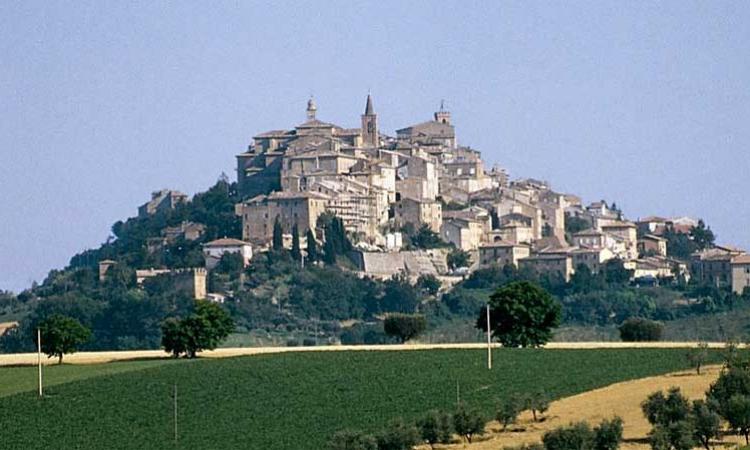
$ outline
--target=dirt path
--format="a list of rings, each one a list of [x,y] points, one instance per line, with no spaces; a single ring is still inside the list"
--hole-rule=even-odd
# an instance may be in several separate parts
[[[222,348],[200,353],[201,357],[215,358],[292,352],[325,351],[394,351],[444,349],[486,349],[486,344],[476,343],[450,344],[416,344],[390,345],[343,345],[308,347],[258,347],[236,348]],[[125,360],[152,358],[166,358],[170,356],[161,350],[143,350],[135,351],[82,352],[65,356],[65,362],[71,364],[91,364]],[[686,342],[663,342],[641,343],[606,342],[573,342],[571,343],[550,343],[544,348],[555,349],[585,349],[608,348],[687,348],[696,346],[696,343]],[[0,366],[15,365],[32,365],[37,364],[37,353],[22,353],[20,354],[0,354]],[[724,343],[710,343],[711,348],[723,348]],[[54,364],[55,360],[43,358],[43,364]],[[499,344],[493,346],[499,349]]]
[[[545,431],[577,421],[587,421],[593,425],[606,418],[620,416],[624,422],[624,442],[620,449],[629,450],[645,450],[650,448],[646,440],[651,427],[641,413],[640,404],[648,395],[657,390],[666,390],[673,386],[679,387],[684,394],[692,399],[702,398],[710,385],[717,377],[721,366],[712,366],[702,370],[702,375],[696,375],[694,371],[676,373],[618,383],[599,389],[562,399],[551,404],[546,421],[534,424],[530,414],[525,413],[521,416],[518,424],[511,427],[511,431],[501,433],[501,426],[495,421],[488,425],[488,433],[471,445],[459,444],[439,447],[444,449],[499,450],[504,447],[525,444],[539,443]],[[726,436],[723,442],[727,445],[739,442],[737,436]]]

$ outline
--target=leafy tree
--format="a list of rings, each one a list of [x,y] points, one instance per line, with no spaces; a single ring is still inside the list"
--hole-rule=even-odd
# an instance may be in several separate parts
[[[166,320],[162,326],[162,345],[166,351],[172,353],[176,357],[183,353],[189,358],[195,358],[198,351],[215,349],[234,329],[234,323],[230,316],[218,305],[207,301],[197,300],[192,314],[180,320]]]
[[[422,440],[428,443],[432,449],[436,444],[449,444],[451,440],[453,430],[450,416],[448,414],[433,410],[428,413],[416,422],[420,433]]]
[[[704,342],[701,342],[694,348],[689,349],[687,353],[686,357],[688,361],[691,366],[696,368],[696,372],[699,376],[701,372],[701,368],[707,361],[709,356],[708,351],[708,344]]]
[[[374,436],[355,431],[343,430],[342,431],[336,432],[328,442],[328,450],[378,450],[378,445]]]
[[[461,403],[453,415],[453,425],[455,432],[461,436],[469,443],[471,443],[474,436],[480,435],[484,434],[485,423],[485,419],[477,410],[469,410]]]
[[[531,410],[534,421],[539,421],[544,413],[549,409],[550,401],[549,395],[544,392],[540,390],[535,392],[528,396],[527,401],[527,405],[529,410]]]
[[[707,450],[711,450],[710,445],[710,440],[715,439],[720,437],[721,427],[721,419],[714,407],[703,400],[694,400],[692,406],[692,413],[694,429],[694,439],[698,442]]]
[[[459,248],[455,248],[447,255],[447,263],[450,269],[454,270],[463,267],[469,267],[471,263],[471,257],[470,253],[466,251]]]
[[[282,226],[278,215],[274,220],[272,239],[272,247],[274,251],[282,251],[284,247],[283,246],[283,233]]]
[[[548,431],[543,435],[542,440],[545,450],[592,450],[595,437],[594,433],[588,423],[584,422],[579,422],[570,425],[561,427]]]
[[[643,318],[631,318],[622,323],[618,329],[623,342],[637,342],[656,341],[660,340],[663,332],[663,324]]]
[[[410,283],[408,277],[396,275],[384,283],[383,295],[380,301],[380,307],[382,312],[390,312],[413,313],[415,312],[419,303],[418,291]]]
[[[308,229],[306,234],[307,248],[307,257],[308,261],[313,262],[319,259],[317,244],[314,233],[312,229]]]
[[[58,363],[62,363],[64,354],[69,354],[73,353],[83,344],[91,338],[91,331],[83,325],[76,319],[58,314],[54,314],[38,324],[41,336],[41,349],[50,358],[54,356],[58,357]]]
[[[676,422],[665,425],[656,425],[649,434],[649,439],[652,449],[657,450],[691,450],[696,444],[693,433],[693,427],[690,421],[685,420]]]
[[[428,295],[436,295],[439,291],[441,284],[440,280],[435,276],[431,274],[422,274],[417,280],[417,287]]]
[[[546,343],[552,338],[552,330],[559,325],[561,313],[559,303],[546,291],[533,283],[523,281],[511,283],[497,290],[490,298],[490,323],[492,330],[492,335],[507,347],[536,347]],[[480,313],[476,327],[486,331],[486,316]]]
[[[690,450],[695,444],[695,428],[693,424],[690,404],[687,399],[683,396],[678,388],[671,388],[666,395],[661,391],[653,393],[641,404],[644,415],[653,427],[649,435],[652,447],[656,450]]]
[[[391,423],[387,428],[376,435],[378,450],[411,450],[413,446],[417,445],[420,441],[420,434],[416,427],[405,423],[400,419]]]
[[[729,400],[726,406],[724,416],[732,430],[745,437],[746,445],[750,445],[750,396],[735,394]]]
[[[690,414],[690,405],[687,399],[681,393],[679,388],[674,387],[668,390],[667,395],[660,391],[655,392],[648,396],[646,400],[641,405],[644,415],[651,425],[665,425],[676,422],[687,420]]]
[[[618,258],[613,258],[605,262],[602,268],[605,278],[608,283],[623,285],[629,282],[633,274],[632,270],[629,270],[624,267],[624,261]]]
[[[430,229],[428,225],[424,224],[414,233],[409,236],[412,246],[419,249],[429,249],[447,247],[447,243],[441,239],[439,235]]]
[[[495,417],[497,421],[503,425],[504,432],[510,424],[515,423],[519,415],[522,411],[524,402],[515,395],[512,395],[505,398],[501,401]]]
[[[703,220],[699,220],[697,226],[693,226],[690,231],[689,234],[690,237],[697,246],[698,250],[702,250],[708,248],[713,247],[715,240],[715,236],[710,227],[707,227]]]
[[[296,223],[292,226],[292,243],[291,256],[294,261],[300,261],[302,258],[302,253],[300,239],[299,229]]]
[[[623,429],[623,420],[619,417],[615,417],[610,420],[603,420],[598,426],[594,427],[594,439],[593,450],[617,450],[622,439]]]
[[[565,232],[569,234],[573,234],[578,232],[583,231],[591,227],[590,223],[586,219],[579,217],[566,214],[565,219]]]
[[[395,313],[387,316],[384,322],[384,330],[387,335],[396,337],[402,343],[417,337],[425,331],[427,323],[424,315],[401,314]]]

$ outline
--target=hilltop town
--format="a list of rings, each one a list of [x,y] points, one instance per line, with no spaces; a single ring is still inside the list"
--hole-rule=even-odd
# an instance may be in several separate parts
[[[237,185],[242,201],[234,207],[242,222],[242,239],[219,239],[205,244],[206,266],[210,270],[225,252],[239,252],[247,265],[254,254],[270,249],[275,227],[280,227],[287,249],[298,238],[303,260],[311,237],[319,245],[326,239],[318,220],[327,213],[341,219],[354,247],[352,253],[356,271],[364,275],[385,278],[402,273],[415,278],[428,273],[450,282],[451,277],[491,265],[521,267],[567,280],[583,265],[596,274],[608,260],[621,260],[633,279],[646,283],[697,277],[699,281],[729,287],[739,295],[750,283],[750,257],[744,251],[723,245],[696,246],[696,253],[670,251],[669,241],[695,240],[695,233],[711,233],[701,221],[689,217],[629,219],[617,206],[602,200],[587,204],[574,194],[555,191],[548,183],[530,178],[510,180],[506,171],[496,165],[487,170],[481,152],[459,142],[451,114],[442,103],[432,119],[399,129],[393,137],[381,131],[372,97],[368,94],[359,128],[347,128],[320,120],[314,99],[307,101],[306,120],[293,128],[267,131],[254,136],[246,151],[237,156]],[[165,190],[154,193],[152,200],[139,208],[139,216],[153,215],[187,201],[186,194]],[[151,241],[150,250],[181,235],[193,240],[200,236],[203,224],[188,222],[163,230],[163,236]],[[431,233],[447,245],[427,249],[408,244],[415,233]],[[450,252],[467,252],[460,268],[448,263]]]

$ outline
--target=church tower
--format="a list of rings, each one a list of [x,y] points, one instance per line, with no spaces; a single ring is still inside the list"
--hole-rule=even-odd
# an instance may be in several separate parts
[[[315,104],[314,99],[311,97],[308,101],[306,110],[307,116],[308,121],[317,119],[316,118],[316,116],[317,108]]]
[[[442,123],[444,123],[450,125],[451,119],[451,115],[449,111],[445,110],[444,106],[444,102],[445,101],[441,100],[440,109],[438,112],[435,112],[434,117],[435,121]]]
[[[377,116],[374,112],[371,95],[368,94],[364,113],[361,117],[361,123],[363,143],[366,146],[378,147],[379,143],[379,136],[377,122]]]

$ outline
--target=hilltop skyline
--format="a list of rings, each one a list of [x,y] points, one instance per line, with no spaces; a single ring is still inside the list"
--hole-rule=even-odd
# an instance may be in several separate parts
[[[740,26],[750,17],[750,8],[743,4],[700,5],[684,11],[661,5],[637,5],[624,9],[615,4],[595,2],[574,9],[551,5],[523,8],[519,4],[488,5],[468,11],[456,3],[428,12],[423,4],[340,4],[312,10],[314,4],[281,6],[276,9],[222,4],[211,9],[89,4],[73,8],[27,4],[1,7],[3,69],[0,73],[3,121],[0,131],[3,214],[0,244],[0,289],[20,290],[65,264],[73,254],[104,241],[113,222],[132,216],[152,191],[168,186],[191,194],[206,189],[223,171],[234,181],[234,156],[244,150],[254,134],[302,122],[306,100],[314,94],[320,119],[356,127],[367,92],[371,91],[384,133],[430,117],[444,99],[454,118],[460,143],[481,151],[489,166],[497,162],[514,177],[547,179],[556,189],[581,195],[585,201],[614,200],[629,217],[687,215],[704,218],[718,235],[718,242],[750,247],[745,225],[750,221],[750,211],[743,194],[749,190],[747,151],[750,133],[748,30]],[[388,22],[388,15],[425,19]]]

